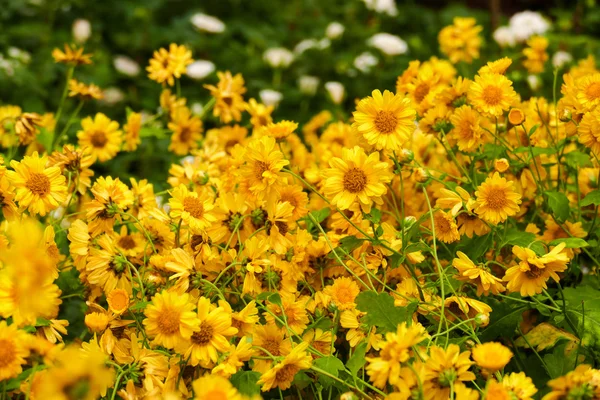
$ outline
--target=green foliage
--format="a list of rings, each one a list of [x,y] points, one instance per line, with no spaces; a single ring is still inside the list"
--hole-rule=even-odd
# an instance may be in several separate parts
[[[396,331],[398,324],[408,321],[409,313],[409,307],[395,307],[393,297],[386,293],[378,293],[374,291],[363,291],[356,297],[357,309],[368,313],[364,318],[364,322],[371,326],[375,326],[386,331]]]

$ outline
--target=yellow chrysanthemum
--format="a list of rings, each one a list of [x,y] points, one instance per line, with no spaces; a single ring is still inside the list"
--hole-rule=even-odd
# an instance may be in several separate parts
[[[141,142],[140,133],[142,125],[142,114],[135,112],[131,112],[127,119],[127,123],[123,127],[125,134],[125,138],[124,151],[135,151]]]
[[[199,117],[193,116],[191,112],[187,107],[184,106],[179,108],[172,113],[172,119],[170,123],[169,121],[168,128],[174,132],[168,149],[178,155],[186,155],[198,148],[198,143],[201,138],[201,136],[203,125]]]
[[[453,128],[450,133],[451,137],[455,140],[460,151],[472,152],[478,149],[481,144],[483,144],[484,131],[480,125],[480,118],[476,111],[467,105],[464,105],[454,111],[450,119]]]
[[[595,73],[584,77],[577,81],[576,94],[577,101],[582,105],[585,111],[593,111],[600,102],[600,73]]]
[[[16,189],[15,201],[22,207],[28,209],[31,214],[44,216],[50,211],[54,210],[66,200],[67,192],[66,179],[61,173],[60,167],[47,167],[48,161],[48,156],[40,156],[36,151],[30,156],[25,156],[21,162],[15,160],[11,161],[11,166],[15,171],[7,171],[6,174],[11,183]]]
[[[27,335],[24,331],[17,329],[16,325],[7,326],[7,321],[0,321],[0,382],[18,376],[22,371],[22,366],[26,363],[25,358],[29,356],[30,351],[28,345],[28,339]]]
[[[308,347],[308,343],[302,342],[295,347],[281,362],[266,372],[262,374],[261,378],[258,380],[257,384],[262,385],[261,389],[263,392],[268,391],[272,388],[277,387],[282,390],[285,390],[289,388],[294,378],[299,371],[310,368],[312,364],[312,357],[306,351]]]
[[[386,89],[383,94],[378,90],[373,90],[372,96],[362,99],[357,106],[356,110],[353,114],[355,120],[353,127],[366,139],[369,144],[373,146],[378,150],[400,151],[404,145],[408,141],[415,129],[416,112],[409,100],[401,95],[394,94]]]
[[[92,63],[91,59],[92,55],[90,54],[84,54],[84,49],[75,47],[77,46],[70,47],[72,46],[68,44],[64,44],[64,51],[57,48],[53,49],[52,56],[56,63],[60,63],[76,65],[84,65]]]
[[[244,157],[246,163],[241,169],[243,183],[251,193],[260,198],[264,198],[267,191],[273,188],[275,184],[280,178],[279,173],[283,167],[289,164],[289,161],[285,159],[283,153],[277,149],[277,144],[274,138],[266,136],[260,138],[251,140],[245,150]]]
[[[122,141],[122,133],[119,129],[119,124],[115,121],[111,121],[107,116],[102,113],[98,113],[94,118],[88,117],[84,118],[81,122],[82,130],[77,132],[78,141],[79,147],[90,147],[93,160],[97,159],[102,162],[112,159],[119,152]]]
[[[195,395],[194,400],[242,400],[243,398],[235,387],[231,383],[228,379],[217,375],[204,375],[204,376],[194,381],[192,385]]]
[[[380,160],[379,153],[375,152],[367,155],[362,148],[356,146],[352,149],[343,149],[341,158],[334,157],[329,162],[330,168],[322,172],[325,178],[324,187],[325,196],[336,206],[343,210],[349,209],[356,200],[365,212],[369,212],[373,202],[382,204],[381,198],[387,191],[386,183],[390,182],[391,178],[390,167],[388,163]]]
[[[517,101],[518,97],[512,86],[512,82],[503,75],[495,73],[485,73],[487,74],[477,75],[469,90],[468,97],[469,101],[479,112],[497,117],[501,115],[506,111]]]
[[[472,351],[472,357],[478,366],[491,373],[493,373],[500,370],[506,366],[512,357],[513,353],[508,348],[497,342],[489,342],[481,344],[474,347]]]
[[[355,300],[360,292],[359,286],[353,279],[346,277],[341,277],[334,280],[334,284],[326,286],[323,293],[331,297],[331,300],[339,310],[348,310],[356,308]]]
[[[457,254],[458,258],[456,258],[452,261],[452,265],[457,269],[459,273],[456,277],[457,280],[471,282],[477,286],[477,295],[479,296],[483,294],[488,295],[490,291],[495,295],[505,291],[504,287],[501,280],[493,275],[484,265],[475,265],[467,255],[458,250]]]
[[[467,351],[461,353],[458,345],[451,344],[445,349],[434,345],[430,350],[430,356],[426,362],[424,376],[423,389],[428,399],[443,400],[449,398],[450,394],[451,386],[456,387],[466,381],[470,381],[475,379],[475,374],[469,371],[470,368],[473,363],[469,358],[471,353]]]
[[[579,137],[578,138],[580,143],[592,150],[596,155],[600,155],[600,108],[596,108],[592,111],[584,114],[578,128]]]
[[[205,192],[200,193],[193,191],[189,191],[187,187],[183,184],[172,190],[172,196],[169,200],[169,204],[171,208],[170,216],[177,221],[180,219],[195,232],[199,233],[203,231],[213,223],[218,221],[213,211],[214,205],[212,201]]]
[[[223,123],[228,123],[233,120],[237,121],[241,121],[241,113],[246,109],[246,103],[244,102],[243,95],[246,91],[244,84],[244,80],[241,74],[232,75],[230,71],[222,72],[217,72],[219,80],[218,85],[204,85],[204,87],[210,90],[211,94],[216,100],[213,112],[213,115],[220,118]]]
[[[482,31],[483,27],[475,24],[477,21],[473,18],[467,18],[455,17],[453,21],[453,25],[446,26],[438,33],[438,40],[440,44],[440,50],[449,57],[450,61],[455,64],[461,61],[470,63],[475,59],[479,58],[479,50],[481,46],[482,40],[479,34]]]
[[[486,179],[478,188],[475,194],[476,198],[476,202],[474,211],[478,215],[485,221],[491,224],[497,225],[499,223],[503,222],[510,216],[516,215],[520,209],[519,205],[521,202],[521,195],[515,191],[514,185],[513,181],[508,181],[495,172],[493,176]]]
[[[186,46],[173,43],[171,43],[168,50],[164,48],[162,48],[154,52],[153,57],[149,62],[149,66],[146,68],[149,78],[159,83],[173,86],[175,82],[175,78],[180,78],[182,74],[186,72],[186,67],[193,62],[191,50],[189,50]]]

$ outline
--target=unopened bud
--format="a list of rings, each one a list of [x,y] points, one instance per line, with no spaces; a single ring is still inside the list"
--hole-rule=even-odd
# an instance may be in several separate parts
[[[430,177],[429,174],[426,169],[422,168],[416,168],[414,172],[415,180],[419,183],[424,183],[428,181]]]
[[[524,123],[526,119],[526,117],[524,113],[521,109],[517,108],[512,108],[508,114],[508,118],[509,122],[513,125],[520,125]]]
[[[482,326],[483,327],[488,325],[489,323],[489,315],[480,313],[478,314],[477,314],[475,318],[475,322],[478,326]]]
[[[505,158],[501,158],[496,160],[495,161],[495,165],[494,163],[495,170],[501,173],[505,172],[509,167],[509,163],[507,159]]]

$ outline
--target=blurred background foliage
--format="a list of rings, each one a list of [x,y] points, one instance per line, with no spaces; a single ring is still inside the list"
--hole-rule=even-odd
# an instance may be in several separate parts
[[[452,23],[454,16],[472,16],[483,26],[484,45],[481,58],[471,65],[461,64],[456,66],[460,74],[471,77],[485,61],[507,55],[515,60],[509,76],[515,83],[516,89],[525,96],[538,94],[527,85],[527,74],[519,62],[523,45],[502,49],[492,37],[495,27],[506,24],[512,13],[526,9],[540,11],[552,25],[546,36],[550,39],[549,56],[559,50],[570,52],[575,60],[589,55],[599,55],[600,9],[594,0],[526,1],[474,0],[461,2],[372,0],[210,0],[196,1],[174,0],[0,0],[0,100],[2,104],[17,104],[25,111],[42,113],[56,111],[64,85],[66,67],[55,63],[50,55],[53,48],[74,42],[73,25],[79,19],[89,20],[91,32],[85,43],[85,51],[93,54],[93,65],[77,68],[75,78],[108,89],[105,101],[86,102],[81,116],[102,112],[124,124],[126,109],[155,113],[159,104],[160,86],[147,78],[145,70],[153,51],[173,43],[184,44],[192,49],[194,59],[209,60],[217,69],[243,73],[248,90],[245,98],[259,98],[259,91],[269,89],[280,92],[284,96],[274,114],[275,120],[288,119],[304,123],[321,110],[328,109],[340,118],[348,118],[353,110],[355,100],[370,94],[374,88],[395,90],[395,81],[412,59],[425,60],[433,56],[441,57],[437,37],[441,28]],[[166,154],[167,138],[145,142],[137,153],[119,155],[118,162],[99,167],[98,173],[112,173],[125,178],[132,173],[152,176],[152,180],[162,186],[173,156]],[[201,79],[181,78],[181,93],[191,105],[205,103],[210,98],[203,84],[217,82],[216,72]],[[407,50],[404,54],[388,55],[368,44],[370,37],[381,32],[396,35],[406,42]],[[273,70],[264,59],[263,52],[272,47],[285,47],[294,53],[294,61],[286,68]],[[225,25],[224,32],[214,33],[200,30],[192,24],[192,15],[203,13],[219,18]],[[126,55],[140,66],[136,76],[119,73],[114,64],[114,56]],[[324,86],[327,81],[338,81],[344,86],[346,94],[342,104],[333,103]],[[551,64],[547,63],[545,72],[540,75],[539,93],[552,98],[553,72]],[[319,77],[317,93],[307,94],[299,89],[298,80],[305,75]],[[369,52],[376,64],[362,71],[355,66],[356,57]],[[334,40],[326,37],[327,26],[334,21],[344,26],[344,33]],[[298,45],[308,39],[313,39],[314,48],[294,52]],[[377,3],[397,9],[396,13],[375,10]],[[69,135],[74,135],[80,124],[74,124]],[[205,125],[211,127],[210,118]]]

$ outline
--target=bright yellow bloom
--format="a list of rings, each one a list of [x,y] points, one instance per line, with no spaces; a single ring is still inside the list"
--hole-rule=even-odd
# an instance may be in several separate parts
[[[141,142],[140,133],[142,125],[142,117],[140,113],[135,112],[131,112],[127,119],[127,123],[123,127],[125,134],[125,138],[124,151],[135,151]]]
[[[101,113],[97,113],[94,119],[87,117],[81,121],[82,130],[77,132],[78,141],[79,147],[90,147],[93,160],[97,159],[102,162],[112,159],[119,152],[122,141],[122,133],[119,129],[119,125],[116,121],[112,121],[105,115]]]
[[[171,208],[170,216],[177,221],[180,219],[196,233],[200,233],[207,228],[213,223],[218,221],[213,211],[214,205],[211,200],[205,192],[200,193],[193,191],[189,191],[187,187],[183,184],[172,190],[172,196],[169,200],[169,204]]]
[[[537,389],[533,383],[532,379],[526,376],[524,372],[514,373],[505,374],[502,381],[502,385],[514,396],[513,399],[515,398],[519,400],[533,400],[533,396],[537,393]]]
[[[61,63],[74,65],[84,65],[92,63],[91,59],[92,55],[83,53],[84,50],[83,47],[78,49],[76,46],[71,47],[70,45],[66,44],[64,46],[64,52],[57,48],[53,49],[52,56],[56,63]]]
[[[276,183],[281,179],[279,174],[282,168],[290,163],[285,159],[283,153],[277,149],[277,144],[274,138],[265,136],[258,139],[254,139],[249,142],[244,154],[244,159],[246,163],[240,170],[244,184],[252,194],[262,199],[270,189],[274,188]]]
[[[72,78],[69,82],[69,97],[78,97],[82,100],[101,99],[105,97],[101,89],[97,85],[91,84],[87,85]]]
[[[505,221],[508,217],[516,215],[520,209],[519,205],[521,202],[521,195],[515,191],[514,185],[514,181],[508,181],[495,172],[493,176],[487,178],[477,189],[476,194],[475,213],[482,219],[488,223],[496,225]]]
[[[356,146],[352,149],[343,149],[341,158],[334,157],[329,162],[330,168],[322,172],[325,178],[324,189],[325,196],[330,199],[331,203],[343,210],[349,209],[357,201],[365,212],[369,212],[373,203],[382,204],[382,197],[387,191],[386,183],[392,179],[389,163],[380,160],[379,153],[375,152],[367,155],[362,148]]]
[[[488,295],[490,291],[495,295],[506,290],[505,289],[501,282],[501,280],[493,275],[484,265],[475,265],[466,254],[458,250],[457,254],[458,258],[456,258],[452,261],[452,265],[458,270],[459,274],[456,278],[457,280],[471,282],[477,286],[477,295],[480,296],[483,294]]]
[[[461,353],[459,346],[455,344],[450,344],[446,349],[436,346],[431,347],[430,352],[430,356],[426,361],[424,377],[423,389],[426,399],[437,400],[445,400],[449,398],[451,385],[456,387],[466,381],[470,381],[475,379],[475,374],[469,371],[473,362],[469,360],[470,354],[469,350]]]
[[[186,46],[173,43],[171,43],[168,50],[164,48],[162,48],[154,52],[153,57],[149,62],[149,66],[146,68],[149,78],[159,83],[173,86],[175,82],[175,78],[180,78],[182,74],[186,72],[186,67],[193,62],[191,50],[189,50]]]
[[[546,51],[549,44],[548,38],[537,36],[532,36],[527,42],[527,47],[523,50],[523,54],[526,58],[523,62],[524,67],[531,73],[542,73],[544,70],[544,65],[549,57]]]
[[[467,18],[455,17],[453,21],[453,25],[446,26],[439,32],[438,39],[440,46],[440,50],[449,57],[450,61],[455,64],[461,61],[470,63],[475,59],[479,58],[479,50],[481,46],[482,40],[479,34],[484,27],[475,24],[477,21],[473,18]]]
[[[518,97],[512,86],[512,82],[503,75],[495,73],[488,73],[480,75],[476,75],[474,81],[471,85],[469,91],[468,98],[473,107],[482,113],[491,115],[496,117],[500,116],[512,106],[518,99]]]
[[[586,112],[593,111],[600,102],[600,73],[596,73],[583,77],[577,82],[576,93],[576,98]]]
[[[512,357],[512,353],[508,348],[497,342],[489,342],[480,344],[474,347],[472,351],[472,357],[478,366],[491,373],[493,373],[500,370],[506,366]]]
[[[24,331],[17,329],[16,325],[7,326],[6,321],[0,321],[0,382],[18,376],[22,371],[22,366],[26,363],[25,358],[29,357],[28,336]]]
[[[213,115],[220,118],[221,122],[228,123],[233,120],[237,121],[241,121],[241,113],[246,109],[246,103],[244,102],[243,95],[246,91],[244,84],[244,80],[241,74],[232,75],[229,71],[223,72],[219,71],[217,74],[219,78],[219,82],[216,86],[212,85],[203,85],[206,89],[210,90],[211,95],[215,98],[216,102],[213,111]]]
[[[587,364],[580,364],[574,370],[569,372],[565,375],[549,381],[548,386],[552,389],[550,393],[546,394],[542,400],[558,400],[574,398],[583,399],[597,399],[600,395],[600,371]]]
[[[457,225],[452,215],[443,211],[439,210],[434,213],[433,220],[434,218],[435,237],[439,240],[445,243],[452,243],[456,241],[460,240],[460,236]]]
[[[194,400],[242,400],[243,398],[235,387],[231,383],[228,379],[220,376],[207,374],[192,383],[195,395]]]
[[[480,117],[469,105],[464,105],[454,111],[450,118],[453,128],[450,132],[451,137],[455,140],[460,151],[472,152],[475,151],[483,144],[484,132],[480,125]]]
[[[394,94],[386,89],[383,94],[378,90],[373,90],[372,96],[362,99],[357,106],[356,110],[353,114],[355,122],[352,127],[356,130],[366,139],[369,144],[373,146],[378,150],[400,151],[410,138],[415,130],[415,125],[416,113],[409,100],[401,95]]]
[[[122,314],[128,309],[130,301],[130,297],[126,290],[120,289],[114,289],[108,293],[107,297],[107,301],[110,311],[116,314]]]
[[[348,310],[356,308],[355,300],[360,292],[359,286],[352,278],[344,277],[339,278],[335,279],[333,284],[326,287],[323,291],[326,295],[330,296],[333,303],[340,310]]]
[[[198,143],[201,138],[201,134],[203,130],[203,124],[199,117],[193,116],[191,112],[187,107],[183,106],[174,111],[171,115],[173,119],[168,123],[168,128],[173,131],[171,142],[168,149],[176,154],[183,156],[198,148]]]
[[[593,151],[596,155],[600,155],[600,108],[595,108],[594,110],[584,114],[578,128],[578,138],[580,143]],[[600,82],[598,82],[599,88],[600,86]]]
[[[65,202],[67,194],[66,178],[61,173],[60,167],[47,167],[48,161],[48,156],[40,156],[36,151],[30,156],[25,156],[21,162],[15,160],[11,161],[11,166],[15,171],[7,171],[6,174],[11,183],[16,189],[15,201],[17,201],[20,207],[27,208],[31,214],[44,216]]]
[[[308,347],[308,343],[302,342],[295,347],[281,362],[263,374],[257,383],[262,386],[262,391],[265,392],[277,386],[280,390],[285,390],[289,388],[296,374],[301,370],[309,369],[312,364],[312,357],[305,351]]]

